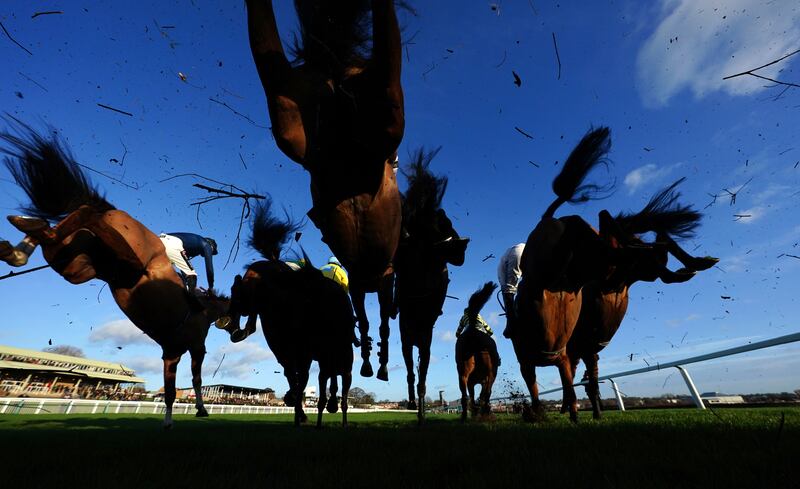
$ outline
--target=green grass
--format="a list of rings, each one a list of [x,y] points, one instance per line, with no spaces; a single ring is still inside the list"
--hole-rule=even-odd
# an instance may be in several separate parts
[[[350,415],[351,427],[343,431],[338,415],[325,415],[325,428],[319,431],[310,426],[292,427],[291,415],[224,415],[203,419],[177,415],[173,431],[162,431],[159,416],[38,415],[0,416],[0,487],[115,487],[140,489],[158,487],[230,487],[411,488],[556,487],[629,488],[721,487],[800,487],[800,408],[782,408],[648,411],[606,412],[603,421],[595,422],[583,411],[578,426],[571,425],[565,417],[550,413],[547,422],[531,425],[514,416],[500,416],[494,421],[459,424],[456,416],[430,416],[425,426],[417,427],[414,414],[390,413]]]

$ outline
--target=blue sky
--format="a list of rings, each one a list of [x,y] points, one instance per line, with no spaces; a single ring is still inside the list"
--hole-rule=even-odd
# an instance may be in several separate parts
[[[408,43],[403,75],[407,120],[400,161],[419,145],[444,147],[431,168],[451,178],[444,204],[460,234],[472,238],[464,267],[451,269],[450,299],[436,327],[428,392],[443,390],[446,399],[458,397],[453,334],[467,296],[484,281],[496,278],[497,259],[507,247],[524,240],[553,196],[549,184],[574,144],[592,124],[612,128],[611,170],[595,178],[616,180],[616,192],[607,200],[562,208],[559,215],[578,214],[595,224],[598,210],[637,210],[658,189],[684,175],[683,196],[706,214],[697,237],[685,244],[693,253],[721,257],[720,265],[681,285],[639,284],[633,286],[628,316],[613,342],[601,354],[601,373],[611,373],[799,331],[795,293],[800,258],[800,229],[796,131],[800,94],[748,76],[722,81],[724,76],[751,69],[800,48],[800,9],[791,2],[681,0],[592,2],[579,6],[540,1],[449,1],[415,2],[419,16],[402,16]],[[167,178],[192,172],[270,195],[297,218],[310,208],[307,174],[278,151],[271,137],[264,95],[249,53],[243,2],[182,1],[123,4],[85,0],[80,2],[53,1],[41,6],[9,0],[0,7],[0,22],[32,55],[0,35],[0,109],[37,126],[52,124],[66,138],[80,162],[126,183],[91,175],[110,200],[156,231],[190,231],[215,237],[222,251],[216,258],[217,284],[225,289],[256,254],[244,249],[223,269],[236,233],[241,204],[228,200],[201,207],[198,222],[193,200],[204,196],[191,177]],[[74,286],[47,270],[0,282],[6,312],[0,327],[0,344],[39,349],[52,343],[77,345],[91,358],[121,362],[146,378],[150,390],[162,386],[159,348],[126,320],[100,282]],[[700,390],[736,393],[799,389],[800,348],[795,344],[690,367]],[[221,332],[210,331],[204,382],[287,388],[279,368],[260,335],[233,346]],[[407,395],[396,323],[392,324],[390,383],[356,377],[353,384],[384,398],[401,399]],[[678,374],[663,372],[622,379],[619,386],[628,395],[649,395],[686,391]],[[0,210],[11,215],[23,200],[4,169],[0,179]],[[500,336],[501,377],[521,385],[511,344]],[[799,54],[758,73],[796,84]],[[306,223],[303,244],[320,264],[329,254],[312,224]],[[275,2],[281,33],[286,40],[295,26],[288,2]],[[537,369],[544,389],[559,385],[555,367]],[[504,321],[493,301],[483,315],[500,331]],[[179,368],[179,385],[189,385],[188,357]],[[16,241],[18,233],[2,220],[0,236]],[[128,111],[131,117],[103,109],[97,103]],[[367,304],[377,326],[375,298]],[[553,33],[562,65],[559,80]],[[31,19],[36,11],[64,11]],[[251,122],[210,99],[228,104]],[[519,75],[523,84],[515,87],[512,71]],[[734,204],[723,188],[737,194]],[[38,252],[30,265],[43,263]]]

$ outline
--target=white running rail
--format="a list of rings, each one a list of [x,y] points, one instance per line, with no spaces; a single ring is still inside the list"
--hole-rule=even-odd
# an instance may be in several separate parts
[[[608,375],[600,376],[597,380],[609,380],[614,391],[619,409],[625,411],[622,396],[615,381],[617,378],[676,367],[681,373],[695,403],[700,410],[706,408],[687,370],[684,366],[690,364],[719,358],[800,341],[800,332],[795,333],[766,340],[688,358]],[[561,387],[540,392],[541,395],[562,391]],[[574,384],[575,386],[586,385],[586,381]]]
[[[0,414],[124,414],[128,415],[151,414],[163,414],[166,405],[162,402],[146,401],[131,401],[72,399],[30,398],[10,398],[0,398]],[[270,414],[293,413],[295,408],[280,406],[232,405],[204,404],[210,415],[245,414]],[[195,414],[194,403],[174,403],[173,408],[173,414]],[[348,413],[380,412],[389,410],[379,409],[348,408]],[[316,413],[316,407],[305,407],[307,413]]]

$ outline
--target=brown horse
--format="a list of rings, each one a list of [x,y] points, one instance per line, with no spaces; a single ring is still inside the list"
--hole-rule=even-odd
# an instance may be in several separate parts
[[[327,278],[306,259],[306,264],[296,272],[277,257],[281,247],[298,227],[288,219],[281,221],[270,213],[271,201],[268,199],[255,210],[250,246],[268,259],[252,263],[243,276],[237,276],[231,291],[230,324],[226,329],[233,334],[238,333],[241,316],[248,316],[246,328],[254,330],[256,318],[260,317],[264,335],[268,345],[283,369],[290,387],[283,402],[295,408],[295,425],[299,424],[306,419],[303,409],[303,397],[312,361],[317,360],[319,367],[319,397],[317,426],[322,427],[322,411],[336,412],[338,408],[336,375],[342,376],[342,399],[343,425],[347,425],[347,399],[352,377],[353,352],[352,347],[355,324],[352,306],[346,292],[335,282]],[[331,380],[331,398],[327,399],[327,382]]]
[[[601,128],[589,132],[579,143],[566,161],[562,170],[553,182],[553,189],[557,196],[528,238],[521,260],[522,278],[516,297],[516,316],[518,324],[511,337],[522,375],[532,397],[532,406],[536,412],[541,412],[535,370],[536,366],[556,365],[559,370],[571,419],[577,422],[577,404],[572,383],[572,369],[565,351],[567,342],[571,336],[581,310],[581,288],[588,282],[605,278],[614,256],[611,249],[584,220],[577,216],[553,218],[554,211],[565,202],[580,202],[588,200],[599,187],[592,185],[581,185],[589,171],[601,164],[610,147],[609,128]]]
[[[274,138],[280,150],[310,173],[313,208],[308,215],[322,233],[322,237],[349,273],[350,289],[361,335],[362,376],[371,377],[369,325],[364,304],[365,293],[378,291],[380,306],[380,343],[378,379],[387,380],[389,319],[393,312],[393,260],[399,240],[401,213],[400,197],[391,162],[404,133],[404,107],[400,76],[402,55],[399,30],[393,0],[348,0],[333,2],[322,0],[294,0],[301,28],[294,49],[297,61],[294,65],[288,60],[279,36],[271,0],[246,0],[251,51],[266,95]],[[371,38],[371,52],[366,48]]]
[[[498,285],[492,282],[488,282],[471,296],[464,317],[459,327],[458,337],[455,348],[455,357],[458,371],[462,410],[461,417],[461,423],[466,422],[468,407],[474,417],[478,414],[487,415],[491,414],[489,403],[493,384],[497,376],[500,361],[494,341],[487,333],[479,330],[476,326],[481,320],[479,313]],[[481,384],[480,406],[476,405],[475,388],[477,384]]]
[[[582,358],[586,366],[586,392],[592,404],[593,418],[600,419],[600,411],[598,377],[598,353],[608,345],[621,324],[627,309],[629,298],[629,288],[637,281],[654,281],[660,278],[668,284],[690,279],[696,271],[708,269],[718,262],[717,258],[705,257],[693,257],[680,248],[674,238],[686,239],[693,236],[702,216],[690,207],[676,203],[680,195],[675,189],[684,179],[680,179],[655,195],[641,211],[635,214],[620,214],[613,220],[606,210],[600,213],[600,236],[613,248],[642,243],[637,234],[648,232],[656,232],[656,242],[648,243],[655,251],[651,254],[641,254],[636,260],[614,266],[611,274],[604,279],[587,283],[582,290],[582,307],[578,321],[566,350],[574,376],[578,363]],[[664,274],[669,252],[686,267],[673,274]]]
[[[426,154],[421,148],[413,155],[412,163],[404,173],[410,184],[403,198],[403,230],[395,261],[396,282],[395,289],[399,311],[399,322],[403,356],[407,371],[408,393],[408,409],[417,409],[420,423],[424,420],[424,403],[433,329],[436,321],[441,314],[449,283],[447,263],[460,267],[464,262],[468,239],[460,237],[440,205],[447,186],[447,178],[434,176],[427,168],[439,149]],[[419,355],[419,380],[416,392],[419,404],[415,400],[414,384],[415,380],[413,350],[416,345]]]
[[[41,245],[46,262],[70,283],[80,284],[97,277],[107,283],[118,306],[132,322],[161,346],[163,352],[166,413],[164,423],[168,429],[172,424],[172,406],[176,395],[175,379],[178,362],[187,350],[191,356],[192,383],[196,394],[197,417],[209,416],[203,405],[201,368],[205,352],[205,340],[211,322],[221,316],[227,308],[227,300],[211,295],[207,298],[191,297],[170,263],[160,238],[125,212],[116,209],[102,197],[85,176],[69,152],[56,137],[48,139],[19,122],[18,134],[2,133],[0,138],[10,145],[5,163],[17,183],[29,197],[31,204],[25,211],[33,217],[13,216],[8,220],[26,234],[28,242]],[[51,228],[47,220],[59,222]]]

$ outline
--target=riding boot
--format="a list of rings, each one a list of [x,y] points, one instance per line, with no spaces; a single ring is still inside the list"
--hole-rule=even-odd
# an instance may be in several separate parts
[[[196,290],[197,284],[197,280],[198,280],[196,275],[188,275],[186,278],[186,286],[188,291],[193,295],[194,295]]]
[[[516,314],[514,300],[514,294],[509,292],[502,293],[506,317],[506,327],[503,332],[503,336],[510,339],[513,335],[515,331]]]

